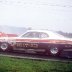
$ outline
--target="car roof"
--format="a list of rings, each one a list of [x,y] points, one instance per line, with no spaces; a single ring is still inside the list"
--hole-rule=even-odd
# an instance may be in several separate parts
[[[41,32],[50,33],[54,33],[54,31],[44,30],[29,30],[26,32]]]

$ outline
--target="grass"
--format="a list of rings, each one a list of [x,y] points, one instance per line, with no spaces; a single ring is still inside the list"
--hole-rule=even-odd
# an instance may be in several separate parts
[[[70,62],[65,63],[67,62],[62,62],[48,61],[39,61],[35,60],[23,59],[18,59],[14,58],[4,57],[0,56],[0,72],[72,72],[72,63]]]

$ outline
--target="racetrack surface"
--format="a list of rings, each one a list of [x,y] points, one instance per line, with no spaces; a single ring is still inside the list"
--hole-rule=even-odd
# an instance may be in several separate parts
[[[67,62],[72,62],[72,59],[70,58],[58,57],[53,57],[44,55],[36,54],[32,54],[24,53],[12,52],[0,52],[0,56],[5,56],[15,58],[21,59],[22,58],[27,59],[40,60],[52,61],[56,61]]]

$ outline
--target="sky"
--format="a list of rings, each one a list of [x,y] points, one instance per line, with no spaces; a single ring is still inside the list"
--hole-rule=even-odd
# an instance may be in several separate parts
[[[0,0],[0,25],[16,26],[17,27],[27,27],[25,28],[29,27],[32,27],[34,29],[45,29],[57,31],[72,32],[72,0]]]

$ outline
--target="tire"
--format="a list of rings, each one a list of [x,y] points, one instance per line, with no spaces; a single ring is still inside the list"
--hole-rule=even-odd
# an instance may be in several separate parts
[[[9,43],[5,42],[1,43],[0,47],[2,51],[12,51],[12,48]]]

